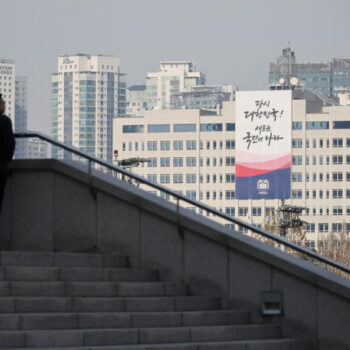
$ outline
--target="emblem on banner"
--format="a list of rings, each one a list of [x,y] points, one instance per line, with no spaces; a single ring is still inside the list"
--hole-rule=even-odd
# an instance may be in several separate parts
[[[266,179],[261,179],[257,181],[257,189],[259,194],[267,194],[268,191],[270,186],[269,181]]]

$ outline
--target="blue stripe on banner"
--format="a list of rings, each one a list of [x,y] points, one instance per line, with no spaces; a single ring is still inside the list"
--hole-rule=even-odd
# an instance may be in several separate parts
[[[273,171],[265,174],[255,176],[247,177],[236,177],[236,199],[286,199],[290,198],[291,192],[291,168],[287,168]]]

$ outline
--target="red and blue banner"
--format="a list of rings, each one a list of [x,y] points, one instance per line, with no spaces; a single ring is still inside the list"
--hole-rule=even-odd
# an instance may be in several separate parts
[[[236,199],[285,199],[290,198],[291,186],[291,106],[292,98],[291,91],[237,91],[236,96]]]

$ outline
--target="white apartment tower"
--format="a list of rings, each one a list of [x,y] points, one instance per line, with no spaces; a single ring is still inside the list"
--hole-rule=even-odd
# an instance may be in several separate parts
[[[11,60],[0,59],[0,92],[3,96],[6,103],[6,115],[10,117],[12,121],[14,129],[15,127],[15,61]]]
[[[28,88],[28,84],[27,77],[23,77],[17,76],[15,79],[15,121],[14,126],[15,124],[14,131],[17,132],[22,132],[27,131],[27,119],[28,109],[27,104]],[[28,158],[28,143],[31,142],[26,139],[17,139],[16,145],[15,158]]]
[[[77,54],[72,56],[64,55],[58,57],[58,72],[52,75],[52,103],[51,107],[52,125],[52,134],[58,140],[74,146],[87,153],[109,161],[112,161],[112,146],[113,118],[125,115],[126,99],[126,85],[124,81],[124,75],[120,73],[120,62],[117,57],[100,55],[96,56],[85,54]],[[53,150],[53,157],[62,157],[62,152]]]
[[[162,61],[160,64],[160,72],[147,73],[146,89],[147,95],[147,109],[170,109],[174,103],[173,98],[174,95],[186,91],[186,88],[193,86],[201,85],[205,85],[205,74],[200,72],[196,71],[192,61]]]

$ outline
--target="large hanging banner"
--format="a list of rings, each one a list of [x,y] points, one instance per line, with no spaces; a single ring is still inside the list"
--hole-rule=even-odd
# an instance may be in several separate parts
[[[292,96],[291,91],[237,91],[236,96],[236,199],[275,199],[290,198],[291,186],[291,106]]]

